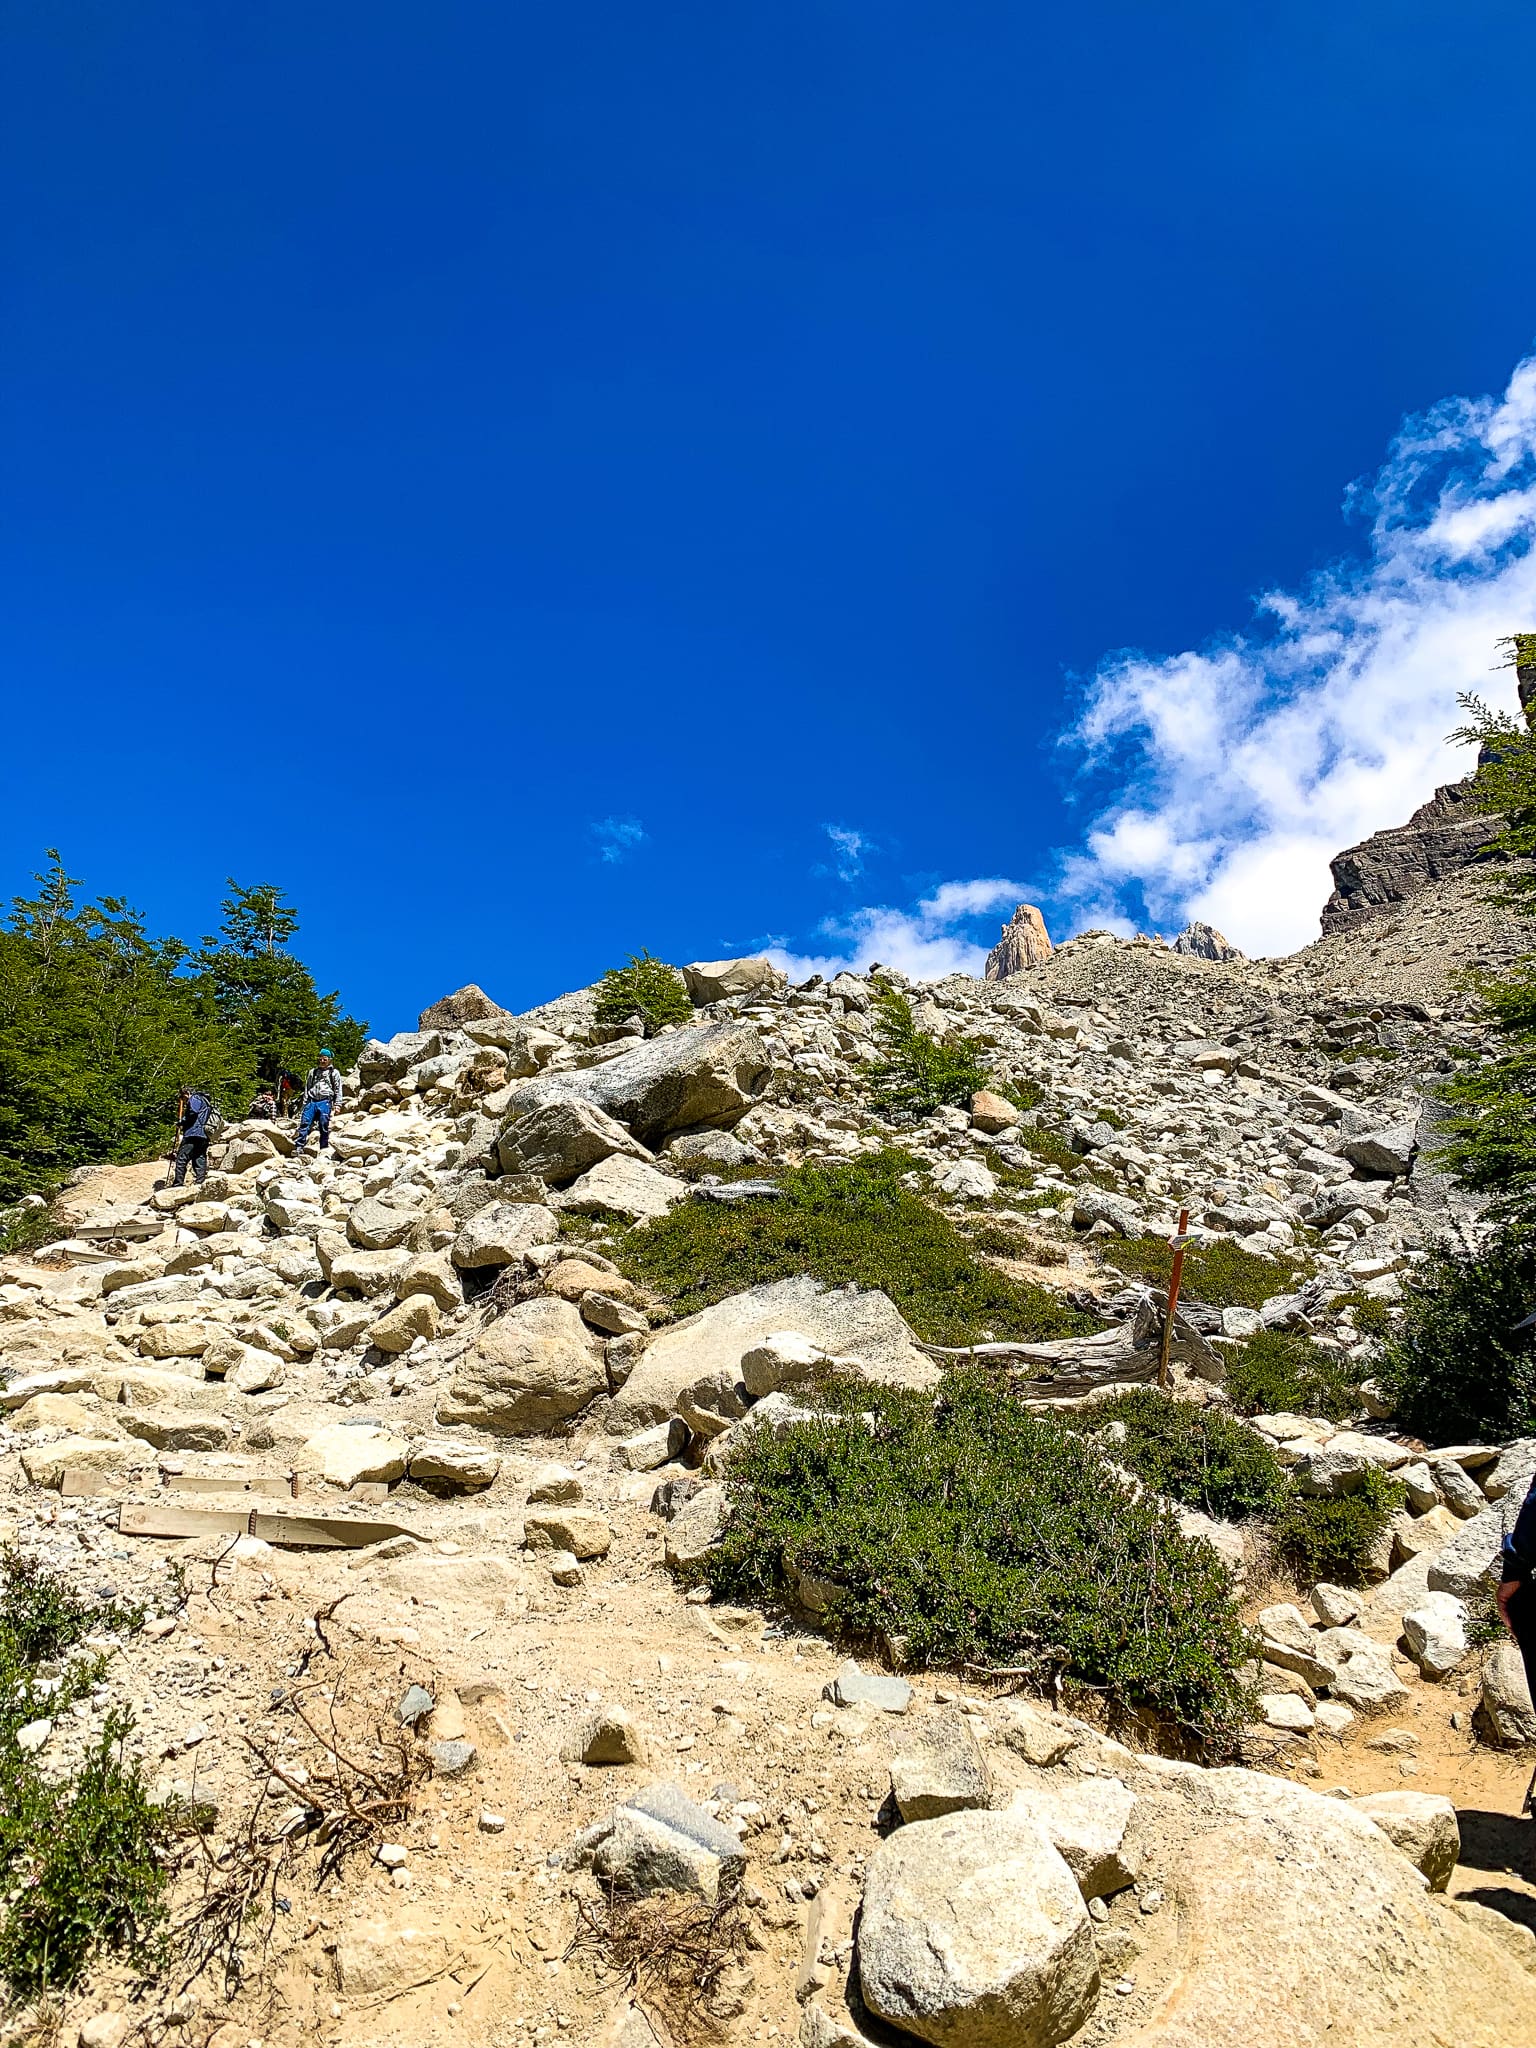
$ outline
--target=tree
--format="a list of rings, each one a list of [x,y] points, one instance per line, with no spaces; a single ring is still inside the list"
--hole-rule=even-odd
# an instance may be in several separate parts
[[[600,981],[594,1014],[599,1024],[622,1024],[638,1014],[649,1037],[664,1025],[691,1021],[693,1008],[682,979],[675,968],[644,951],[630,956],[627,967],[606,970]]]
[[[318,994],[308,968],[284,949],[299,927],[298,914],[271,883],[245,888],[230,878],[231,895],[223,900],[222,946],[209,937],[197,957],[197,966],[208,982],[216,1012],[262,1080],[275,1083],[286,1072],[304,1073],[313,1064],[323,1044],[330,1047],[340,1068],[353,1065],[366,1036],[366,1028],[341,1010],[338,993]]]
[[[989,1072],[980,1045],[967,1037],[943,1044],[917,1026],[909,997],[887,982],[877,980],[872,1007],[872,1028],[880,1056],[865,1067],[875,1106],[921,1116],[945,1105],[964,1106],[977,1091],[988,1086]]]

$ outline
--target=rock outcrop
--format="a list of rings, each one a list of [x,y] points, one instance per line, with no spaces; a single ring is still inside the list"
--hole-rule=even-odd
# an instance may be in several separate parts
[[[420,1013],[417,1030],[424,1032],[460,1030],[470,1023],[506,1018],[508,1014],[476,984],[471,983],[451,993]]]
[[[1240,949],[1231,944],[1222,933],[1207,923],[1192,920],[1171,942],[1173,951],[1182,955],[1217,962],[1241,961],[1246,957]]]
[[[1020,904],[1002,930],[999,941],[989,954],[985,965],[985,980],[1001,981],[1042,963],[1051,957],[1053,949],[1040,909],[1030,904]]]
[[[1444,785],[1401,826],[1384,830],[1334,856],[1330,863],[1335,888],[1320,916],[1324,934],[1360,927],[1439,880],[1471,864],[1491,858],[1491,846],[1502,830],[1502,821],[1474,808],[1471,779]]]

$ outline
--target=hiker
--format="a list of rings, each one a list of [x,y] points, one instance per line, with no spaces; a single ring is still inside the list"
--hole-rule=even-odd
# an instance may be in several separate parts
[[[1502,1545],[1502,1579],[1495,1594],[1499,1613],[1520,1651],[1532,1700],[1536,1700],[1536,1582],[1532,1582],[1536,1566],[1536,1477],[1533,1478],[1520,1511]],[[1533,1795],[1536,1791],[1535,1776],[1526,1794],[1525,1811],[1534,1812]]]
[[[342,1098],[342,1083],[329,1048],[322,1048],[316,1065],[306,1078],[300,1121],[295,1146],[295,1157],[303,1158],[310,1125],[319,1123],[318,1149],[322,1152],[328,1149],[331,1116],[340,1106]]]
[[[189,1164],[198,1186],[206,1181],[209,1140],[208,1124],[213,1112],[213,1103],[202,1090],[195,1087],[179,1095],[177,1117],[180,1140],[174,1156],[173,1186],[184,1186]]]
[[[247,1112],[249,1120],[276,1121],[277,1105],[275,1097],[270,1086],[264,1086],[253,1100]]]

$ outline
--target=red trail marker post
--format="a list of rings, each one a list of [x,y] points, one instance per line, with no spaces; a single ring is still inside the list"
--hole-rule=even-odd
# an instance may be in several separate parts
[[[1166,1389],[1170,1383],[1170,1355],[1186,1245],[1188,1240],[1189,1212],[1187,1208],[1180,1208],[1177,1234],[1170,1242],[1173,1255],[1159,1362],[1158,1385]]]

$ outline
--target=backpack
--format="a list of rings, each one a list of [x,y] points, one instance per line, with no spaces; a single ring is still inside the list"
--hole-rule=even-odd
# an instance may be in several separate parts
[[[228,1127],[227,1120],[222,1111],[210,1100],[204,1123],[205,1130],[210,1144],[218,1142],[224,1135]]]

